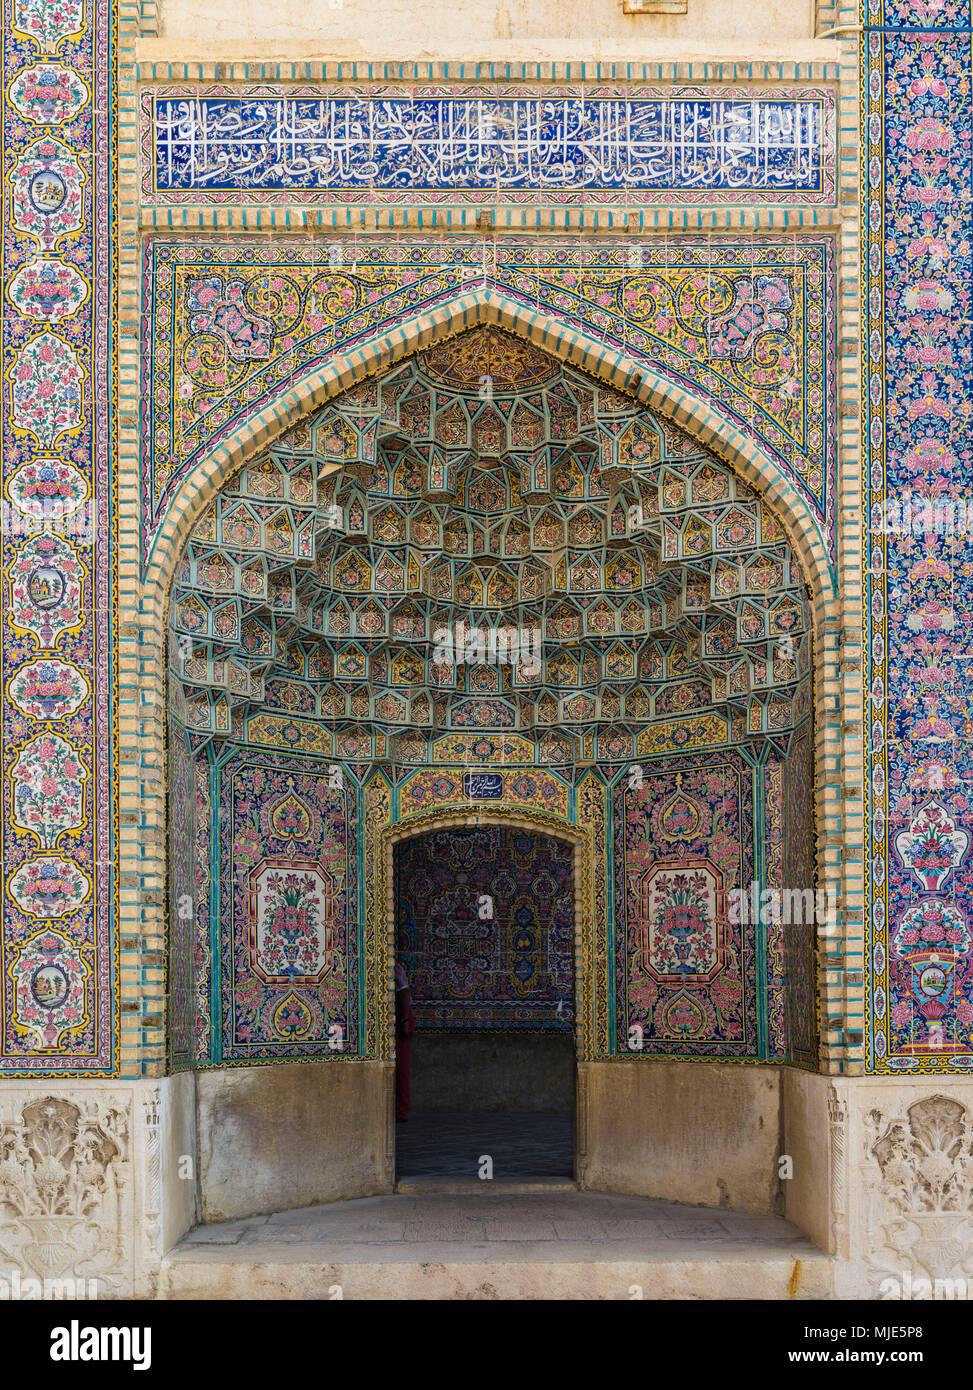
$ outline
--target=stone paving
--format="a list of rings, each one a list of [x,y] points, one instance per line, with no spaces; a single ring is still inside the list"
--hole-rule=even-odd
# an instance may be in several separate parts
[[[343,1255],[417,1255],[416,1246],[446,1243],[462,1248],[449,1251],[451,1258],[480,1258],[489,1244],[502,1243],[505,1258],[516,1257],[515,1245],[524,1247],[521,1256],[562,1258],[569,1248],[573,1255],[629,1255],[667,1257],[677,1252],[722,1254],[760,1249],[767,1252],[803,1247],[813,1255],[815,1246],[792,1225],[779,1217],[673,1204],[645,1198],[577,1191],[552,1194],[501,1195],[397,1195],[361,1199],[198,1227],[184,1238],[178,1249],[204,1245],[250,1247],[273,1245],[312,1244],[340,1249]],[[543,1244],[547,1250],[526,1249]]]
[[[361,1199],[196,1228],[165,1257],[161,1296],[191,1298],[577,1298],[827,1298],[831,1263],[803,1234],[780,1217],[685,1206],[648,1199],[581,1191],[548,1194],[396,1195]]]
[[[493,1177],[498,1180],[532,1177],[573,1177],[573,1123],[571,1115],[532,1113],[475,1112],[413,1112],[408,1121],[395,1124],[396,1178],[440,1176],[478,1178],[481,1156],[489,1155],[493,1163]]]

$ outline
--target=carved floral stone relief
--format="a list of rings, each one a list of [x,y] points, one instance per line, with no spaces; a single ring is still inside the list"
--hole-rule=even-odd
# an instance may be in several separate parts
[[[973,1235],[970,1224],[973,1201],[973,1127],[967,1106],[945,1095],[936,1094],[913,1101],[900,1115],[873,1108],[863,1116],[864,1156],[860,1215],[862,1219],[857,1235],[874,1295],[888,1296],[889,1280],[909,1280],[915,1298],[918,1281],[953,1280],[973,1275]]]

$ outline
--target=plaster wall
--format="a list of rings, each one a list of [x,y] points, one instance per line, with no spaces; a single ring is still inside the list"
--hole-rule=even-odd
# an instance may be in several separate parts
[[[830,1186],[831,1168],[831,1150],[824,1140],[829,1131],[834,1094],[826,1077],[793,1068],[785,1068],[781,1070],[782,1151],[790,1160],[788,1171],[792,1175],[781,1183],[785,1216],[811,1237],[820,1248],[830,1253],[834,1250]]]
[[[157,61],[169,53],[183,61],[216,53],[224,60],[253,56],[430,60],[504,58],[530,61],[619,59],[638,62],[648,57],[684,61],[718,54],[793,62],[834,61],[834,42],[814,38],[813,0],[688,0],[686,14],[625,13],[618,0],[600,0],[587,6],[575,0],[456,0],[456,4],[433,0],[333,0],[313,4],[306,0],[279,0],[271,7],[254,0],[209,4],[196,0],[163,0],[159,7],[159,37],[141,39],[139,57]]]
[[[781,1183],[787,1215],[832,1257],[828,1262],[797,1262],[785,1287],[768,1279],[770,1265],[756,1269],[744,1258],[716,1267],[734,1271],[732,1284],[708,1284],[714,1266],[693,1268],[676,1284],[672,1265],[662,1265],[652,1297],[726,1297],[915,1300],[968,1298],[970,1234],[972,1082],[951,1077],[947,1094],[909,1078],[826,1078],[788,1069],[713,1067],[595,1063],[582,1065],[584,1175],[590,1186],[717,1206],[706,1171],[722,1173],[731,1205],[766,1211],[775,1199],[777,1116],[783,1123],[782,1142],[794,1163],[793,1177]],[[165,1291],[172,1296],[233,1296],[224,1267],[206,1267],[184,1251],[185,1269]],[[321,1285],[320,1271],[308,1264],[291,1281],[292,1292],[312,1296]],[[425,1286],[422,1297],[477,1296],[470,1290],[457,1295],[463,1276],[452,1275],[434,1291]],[[661,1140],[652,1140],[653,1114],[663,1102],[675,1123]],[[258,1272],[268,1296],[279,1296],[281,1276],[276,1265]],[[539,1285],[518,1287],[515,1297],[538,1296]],[[599,1297],[599,1288],[588,1281],[579,1297]],[[480,1280],[493,1277],[488,1267],[476,1266]],[[613,1148],[604,1143],[608,1127],[617,1140]],[[686,1076],[706,1072],[707,1083]]]
[[[160,1150],[160,1177],[164,1185],[164,1195],[161,1207],[161,1242],[163,1250],[168,1249],[199,1220],[199,1169],[198,1158],[196,1076],[190,1072],[183,1072],[164,1079],[160,1084],[162,1099]]]

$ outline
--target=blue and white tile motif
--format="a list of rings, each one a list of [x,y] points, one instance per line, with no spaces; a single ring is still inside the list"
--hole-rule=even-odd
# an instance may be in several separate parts
[[[497,200],[561,201],[596,190],[608,201],[656,202],[677,191],[682,201],[702,195],[718,200],[820,201],[833,189],[829,94],[816,91],[804,98],[759,97],[746,93],[737,98],[528,95],[512,97],[436,95],[246,96],[157,95],[152,109],[155,194],[316,191],[368,199],[397,194],[479,193]]]

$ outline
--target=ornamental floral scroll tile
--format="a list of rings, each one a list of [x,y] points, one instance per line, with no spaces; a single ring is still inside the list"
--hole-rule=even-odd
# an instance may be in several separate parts
[[[42,919],[53,919],[63,917],[77,910],[90,895],[91,881],[78,865],[62,857],[46,857],[27,861],[11,876],[8,885],[11,896],[25,914]]]
[[[88,1021],[85,1005],[85,983],[90,971],[75,943],[62,934],[50,929],[45,929],[27,939],[19,949],[11,969],[15,987],[14,1024],[30,1035],[32,1050],[56,1049],[66,1032],[83,1028]]]
[[[41,849],[56,849],[58,838],[66,831],[78,828],[84,821],[84,784],[89,774],[74,748],[57,734],[45,734],[32,740],[24,746],[11,773],[13,784],[13,825],[36,836]]]
[[[295,992],[290,992],[273,1011],[271,1018],[272,1024],[276,1037],[289,1041],[303,1038],[312,1032],[315,1024],[315,1018],[307,1004]]]
[[[89,696],[91,687],[89,681],[74,665],[52,658],[32,662],[20,668],[11,679],[8,686],[8,695],[19,711],[27,717],[37,720],[61,719],[75,713]]]
[[[24,516],[39,524],[49,521],[62,522],[75,515],[86,499],[89,491],[87,480],[72,463],[57,458],[39,458],[24,463],[9,480],[8,489],[12,503]],[[72,533],[76,534],[79,528],[75,527]]]
[[[8,89],[11,103],[23,118],[42,125],[57,125],[73,119],[90,99],[90,88],[78,72],[59,63],[37,63],[20,71]]]
[[[905,912],[893,934],[892,944],[895,954],[907,959],[932,953],[966,956],[970,951],[971,937],[963,911],[954,901],[937,897],[924,899]]]
[[[335,891],[331,878],[313,861],[303,861],[287,858],[263,860],[250,874],[252,916],[251,963],[255,973],[269,983],[285,983],[320,979],[335,966],[333,930]]]
[[[8,374],[11,383],[12,403],[11,421],[14,426],[33,434],[42,448],[51,448],[62,433],[78,429],[82,421],[82,392],[83,370],[71,346],[54,333],[45,330],[20,349]]]
[[[970,836],[938,801],[931,799],[923,805],[906,830],[899,832],[894,838],[895,849],[904,866],[913,872],[926,891],[939,891],[953,872],[965,859],[970,843]]]
[[[655,866],[643,882],[644,918],[647,924],[646,952],[651,969],[661,976],[694,977],[705,975],[718,964],[718,925],[721,885],[711,866],[688,861],[676,867],[663,865]]]
[[[893,1022],[898,1030],[904,1030],[896,1048],[897,1055],[920,1056],[971,1057],[971,1048],[961,1038],[959,1029],[953,1029],[951,1038],[946,1036],[947,1015],[955,1011],[957,990],[957,968],[970,951],[971,935],[964,913],[954,901],[931,896],[922,900],[904,912],[892,936],[893,954],[907,962],[912,972],[912,997],[900,997],[892,1008]]]
[[[34,40],[42,53],[54,53],[62,40],[82,31],[84,27],[84,0],[15,0],[13,26],[15,30]]]
[[[83,221],[82,189],[84,174],[74,153],[63,143],[51,138],[43,138],[31,145],[19,156],[11,175],[12,190],[11,211],[13,227],[33,238],[43,250],[53,250],[63,237],[79,229]]]
[[[260,809],[260,824],[262,832],[290,842],[288,848],[295,849],[297,841],[319,840],[321,832],[321,818],[318,812],[296,796],[293,790],[294,778],[287,778],[288,793]]]
[[[214,274],[189,285],[186,304],[191,334],[215,337],[226,350],[232,361],[243,362],[266,359],[270,353],[275,334],[272,322],[255,314],[250,306],[250,298],[255,286],[246,284],[241,278],[225,281],[221,275]],[[198,355],[203,345],[193,344]]]
[[[706,330],[707,348],[711,357],[740,361],[748,359],[754,354],[759,340],[766,335],[786,335],[791,332],[794,303],[794,289],[791,283],[779,275],[758,275],[752,278],[743,277],[731,282],[719,278],[718,284],[732,295],[730,306],[713,313]]]
[[[29,539],[7,569],[9,599],[6,616],[8,623],[17,630],[34,634],[43,648],[52,649],[60,635],[80,625],[82,618],[81,605],[83,568],[72,546],[62,536],[42,535]]]
[[[53,259],[40,259],[31,262],[21,268],[10,282],[8,293],[13,304],[24,317],[55,323],[72,316],[81,308],[89,294],[88,284],[72,265]]]

